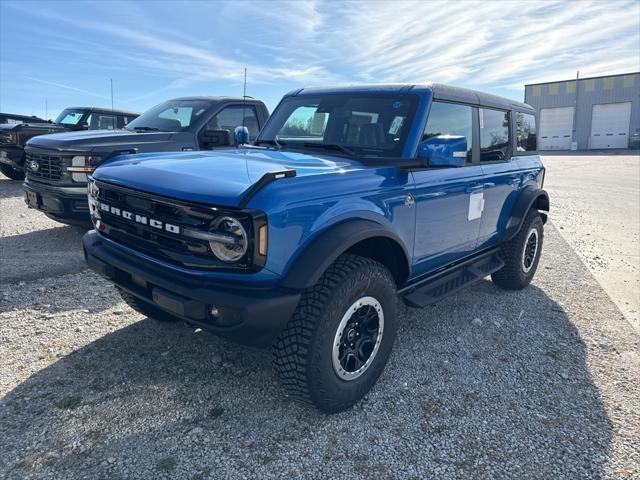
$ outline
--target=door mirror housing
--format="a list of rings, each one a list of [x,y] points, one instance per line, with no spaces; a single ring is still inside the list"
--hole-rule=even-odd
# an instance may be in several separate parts
[[[230,146],[232,143],[231,137],[231,133],[227,130],[213,130],[207,129],[202,134],[204,142],[208,147],[213,148],[217,147]]]
[[[249,142],[249,132],[247,127],[243,126],[237,126],[234,131],[234,145],[237,147],[241,145],[248,144]]]
[[[465,165],[467,156],[467,142],[466,137],[462,136],[442,135],[429,138],[419,144],[418,153],[419,157],[428,158],[428,166],[433,167],[461,167]]]

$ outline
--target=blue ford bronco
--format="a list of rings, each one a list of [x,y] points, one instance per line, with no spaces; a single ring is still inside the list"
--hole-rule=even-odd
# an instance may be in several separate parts
[[[240,343],[272,349],[274,365],[292,396],[329,413],[344,410],[362,398],[377,381],[390,355],[398,323],[398,297],[411,306],[422,307],[489,275],[498,287],[520,290],[529,284],[538,266],[549,203],[543,184],[545,170],[536,151],[535,111],[525,104],[461,88],[432,84],[295,90],[285,96],[253,143],[219,151],[141,154],[116,158],[98,167],[89,180],[89,206],[95,229],[84,235],[84,254],[90,267],[113,282],[131,308],[158,320],[182,319]],[[236,128],[236,139],[241,142],[246,132]]]

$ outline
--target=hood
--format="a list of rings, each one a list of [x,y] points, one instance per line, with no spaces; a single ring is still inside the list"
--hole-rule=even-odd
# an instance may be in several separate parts
[[[94,172],[93,177],[98,180],[159,195],[192,202],[224,206],[238,206],[245,194],[265,173],[296,169],[296,177],[344,172],[364,168],[360,163],[346,158],[330,156],[316,156],[300,153],[269,150],[239,149],[230,149],[211,152],[188,152],[132,155],[116,158],[103,164]]]
[[[55,123],[50,123],[31,123],[9,124],[0,124],[0,133],[9,132],[41,132],[45,133],[52,132],[60,132],[67,131],[67,128]]]
[[[171,138],[174,132],[135,132],[124,129],[120,130],[85,130],[62,133],[58,133],[35,138],[29,141],[27,145],[31,147],[64,151],[83,151],[85,152],[106,147],[110,150],[121,148],[134,148],[138,145],[143,145],[148,146],[149,144],[165,142]]]

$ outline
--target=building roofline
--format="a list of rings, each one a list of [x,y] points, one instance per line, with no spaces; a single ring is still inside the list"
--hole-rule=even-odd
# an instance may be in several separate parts
[[[639,75],[640,72],[629,72],[627,73],[614,74],[589,77],[582,77],[577,79],[580,81],[587,80],[591,80],[604,78],[619,77],[631,75]],[[545,82],[525,84],[525,87],[552,84],[558,83],[575,82],[576,80],[574,77],[573,79],[561,80]]]

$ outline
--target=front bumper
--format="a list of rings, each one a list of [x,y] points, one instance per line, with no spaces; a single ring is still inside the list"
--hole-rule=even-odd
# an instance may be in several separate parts
[[[63,223],[73,224],[86,226],[90,226],[90,219],[86,185],[75,187],[66,187],[47,184],[31,180],[29,180],[23,184],[23,189],[25,193],[25,203],[31,208],[35,208],[43,212],[52,218]]]
[[[101,236],[94,230],[85,234],[83,238],[84,256],[89,267],[112,282],[118,287],[139,298],[178,317],[207,329],[220,336],[242,344],[263,348],[269,347],[286,324],[299,303],[301,292],[275,288],[257,289],[224,285],[198,275],[190,275],[183,272],[149,263],[143,258]],[[215,307],[219,313],[215,318],[210,315],[211,307]]]
[[[15,169],[20,171],[24,171],[24,151],[21,147],[8,145],[0,145],[0,162],[10,166]]]

